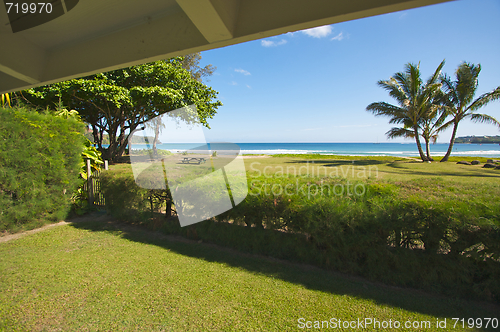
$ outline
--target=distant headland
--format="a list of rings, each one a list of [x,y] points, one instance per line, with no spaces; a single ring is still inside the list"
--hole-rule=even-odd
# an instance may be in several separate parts
[[[154,136],[144,136],[136,135],[132,137],[130,142],[133,144],[152,144],[154,140]],[[91,131],[87,131],[84,136],[91,141],[93,144],[94,142],[94,138]],[[102,144],[106,144],[105,145],[109,144],[109,137],[106,133],[103,136]],[[158,139],[157,144],[161,144],[163,143],[159,140]]]
[[[468,136],[458,137],[455,139],[455,143],[459,143],[480,144],[500,144],[500,136],[496,135],[498,136]]]

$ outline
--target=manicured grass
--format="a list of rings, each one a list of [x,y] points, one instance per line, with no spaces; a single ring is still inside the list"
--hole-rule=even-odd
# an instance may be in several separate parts
[[[436,319],[447,319],[447,330],[453,330],[451,318],[498,317],[498,307],[449,298],[437,297],[411,290],[383,286],[310,267],[289,264],[256,256],[244,255],[202,243],[172,241],[158,234],[128,227],[119,229],[108,223],[90,221],[61,226],[0,244],[0,330],[27,331],[204,331],[288,331],[297,330],[298,318],[308,321],[336,319],[349,320],[372,318],[381,321],[431,321],[431,329],[400,329],[405,330],[435,330]]]
[[[364,157],[322,156],[318,158],[314,155],[300,155],[291,157],[272,156],[259,158],[245,158],[245,164],[250,176],[260,173],[265,175],[274,176],[277,171],[285,174],[298,175],[302,176],[306,175],[320,177],[342,177],[363,180],[368,178],[382,180],[397,181],[435,177],[449,180],[457,184],[473,183],[480,184],[493,182],[500,184],[500,170],[482,168],[483,164],[477,165],[459,165],[454,161],[443,163],[437,162],[425,163],[410,159],[401,159],[389,157]]]
[[[493,209],[498,211],[500,207],[500,170],[482,168],[482,165],[460,165],[455,162],[438,163],[440,162],[426,163],[418,162],[411,160],[382,160],[362,159],[344,159],[343,157],[314,159],[314,154],[295,157],[280,157],[246,158],[245,162],[249,181],[260,176],[268,178],[282,178],[288,176],[309,177],[325,179],[333,179],[344,178],[371,184],[393,185],[403,198],[413,196],[428,200],[437,200],[445,204],[452,204],[458,201],[464,202],[473,201],[488,205]],[[500,223],[500,214],[495,219]]]
[[[303,159],[331,159],[354,160],[360,160],[383,161],[412,160],[421,162],[421,159],[418,157],[408,157],[386,156],[361,156],[339,155],[333,155],[311,154],[275,154],[269,156],[277,158],[288,157],[297,157]],[[447,162],[457,162],[462,160],[469,161],[477,160],[482,163],[486,163],[488,159],[492,158],[469,156],[450,156]],[[442,156],[433,157],[434,161],[439,162],[442,158]],[[256,156],[258,155],[247,154],[244,156]]]

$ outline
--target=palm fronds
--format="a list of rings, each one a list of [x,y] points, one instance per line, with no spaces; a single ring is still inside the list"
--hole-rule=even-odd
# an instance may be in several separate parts
[[[443,86],[444,95],[442,99],[444,110],[454,118],[445,124],[447,126],[454,125],[449,147],[447,152],[441,161],[447,161],[451,153],[453,146],[459,123],[466,118],[479,123],[489,123],[500,127],[500,123],[496,119],[489,115],[476,113],[475,112],[489,103],[500,98],[500,86],[492,91],[484,94],[474,100],[478,85],[478,77],[482,66],[464,62],[459,67],[455,73],[456,79],[454,80],[445,75],[441,77],[441,82]]]
[[[443,107],[438,107],[441,100],[444,99],[444,94],[440,93],[442,84],[439,79],[441,74],[441,70],[444,65],[445,61],[443,60],[429,79],[424,83],[421,77],[420,68],[420,64],[414,64],[410,63],[406,64],[404,71],[396,73],[388,80],[381,80],[376,83],[388,92],[390,96],[396,100],[397,105],[393,105],[385,102],[378,102],[372,103],[365,109],[379,116],[386,116],[390,118],[389,123],[403,125],[403,127],[394,127],[386,133],[387,137],[391,139],[396,137],[415,138],[420,155],[423,160],[427,160],[431,156],[425,157],[421,148],[419,139],[421,135],[425,140],[427,145],[430,140],[436,140],[447,115]]]

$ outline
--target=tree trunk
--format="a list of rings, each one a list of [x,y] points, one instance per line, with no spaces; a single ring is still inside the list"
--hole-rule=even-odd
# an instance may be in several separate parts
[[[167,219],[171,217],[172,215],[172,201],[168,200],[166,203],[166,217]]]
[[[92,132],[94,140],[94,144],[100,147],[102,144],[102,142],[99,142],[99,133],[96,127],[97,126],[92,125]]]
[[[430,161],[434,161],[430,154],[430,150],[429,141],[428,139],[424,138],[425,140],[426,148],[426,152],[427,160]]]
[[[103,148],[102,153],[102,158],[108,160],[115,161],[113,157],[113,150],[117,147],[113,144],[110,144],[108,148],[106,149]]]
[[[458,127],[458,122],[455,122],[452,134],[449,145],[449,147],[445,155],[441,160],[441,162],[445,162],[448,161],[449,157],[451,154],[453,147],[456,134]]]
[[[116,150],[115,157],[118,158],[122,157],[125,151],[128,144],[128,140],[123,137],[122,137],[119,142]]]
[[[426,156],[425,156],[420,143],[418,130],[416,126],[414,128],[415,137],[418,150],[420,157],[422,160],[423,161],[427,161],[427,160]]]
[[[127,147],[128,146],[130,148],[128,145],[128,142],[130,135],[129,133],[127,136],[123,135],[120,135],[116,149],[115,155],[114,158],[118,158],[122,157]],[[131,128],[130,132],[133,132],[135,129],[136,128]],[[129,156],[130,154],[130,150],[129,151]]]
[[[155,129],[155,134],[153,142],[153,148],[152,146],[153,152],[153,156],[157,157],[157,144],[159,136],[160,127],[159,118],[158,118],[154,121]]]
[[[103,148],[102,149],[103,139],[103,130],[100,130],[99,133],[98,147],[101,152]]]
[[[396,229],[395,232],[395,245],[396,247],[400,247],[401,245],[401,234],[402,230],[398,229]]]

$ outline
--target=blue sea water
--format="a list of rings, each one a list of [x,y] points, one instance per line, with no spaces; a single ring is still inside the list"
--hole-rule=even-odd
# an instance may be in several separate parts
[[[310,153],[329,155],[347,155],[370,156],[397,156],[418,157],[418,151],[415,143],[235,143],[240,147],[242,154],[312,154]],[[496,144],[454,144],[452,156],[473,156],[493,158],[500,158],[500,145]],[[176,144],[159,144],[157,148],[178,152],[194,148],[200,145],[195,143],[178,143]],[[448,148],[448,143],[437,143],[430,146],[431,156],[443,156],[446,152]],[[134,144],[131,149],[146,148],[146,145],[140,145]]]

